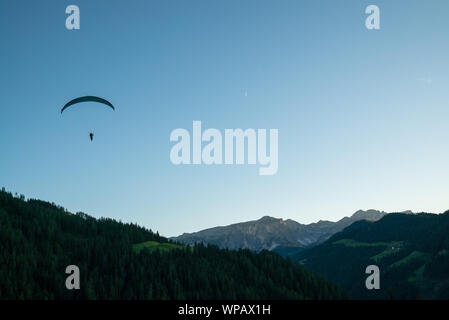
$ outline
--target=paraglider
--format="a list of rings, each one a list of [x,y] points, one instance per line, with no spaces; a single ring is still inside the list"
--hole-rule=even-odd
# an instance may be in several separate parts
[[[61,110],[61,114],[69,107],[79,103],[86,102],[95,102],[103,104],[111,108],[115,111],[115,107],[108,101],[102,98],[94,96],[84,96],[82,97],[76,98],[72,100],[65,104]],[[93,141],[94,133],[90,131],[89,136],[91,141]]]

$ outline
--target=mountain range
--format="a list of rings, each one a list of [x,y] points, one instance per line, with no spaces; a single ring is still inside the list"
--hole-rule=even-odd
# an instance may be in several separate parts
[[[416,213],[409,211],[397,213],[390,213],[374,210],[359,210],[350,217],[346,217],[336,222],[322,221],[306,225],[294,221],[267,217],[252,221],[208,229],[174,238],[178,242],[191,245],[199,242],[213,244],[222,248],[235,249],[244,248],[256,251],[268,249],[301,264],[307,270],[339,285],[354,299],[449,299],[449,211],[442,214]],[[372,264],[380,269],[380,288],[376,290],[368,290],[365,282],[368,276],[365,269]]]
[[[265,216],[258,220],[239,223],[207,229],[193,233],[185,233],[177,237],[170,238],[172,240],[184,244],[191,245],[198,243],[204,243],[216,245],[221,248],[234,249],[249,249],[257,252],[264,249],[268,250],[272,250],[286,256],[296,253],[304,248],[322,243],[338,232],[355,222],[360,220],[377,221],[386,215],[385,211],[371,210],[359,210],[349,217],[345,217],[336,222],[328,221],[319,221],[315,223],[307,224],[302,224],[290,219],[286,220],[267,216]],[[403,213],[411,213],[409,210]]]
[[[176,300],[191,299],[344,299],[348,297],[355,299],[449,299],[449,211],[439,214],[386,213],[374,210],[361,211],[335,222],[323,221],[303,226],[295,221],[264,217],[258,220],[205,230],[199,234],[215,241],[222,239],[221,247],[237,249],[246,246],[245,250],[229,250],[203,244],[204,240],[192,241],[189,246],[172,241],[136,224],[127,224],[106,218],[97,219],[81,212],[74,214],[52,203],[13,195],[0,189],[0,299],[172,299]],[[67,275],[64,271],[68,265],[79,266],[81,290],[67,290],[64,285]],[[375,265],[379,269],[380,288],[368,291],[366,267]],[[276,252],[290,257],[285,260]],[[203,239],[199,236],[189,239]]]

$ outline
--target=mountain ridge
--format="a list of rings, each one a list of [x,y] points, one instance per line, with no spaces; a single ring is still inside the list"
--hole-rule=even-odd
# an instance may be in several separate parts
[[[196,243],[201,243],[214,244],[221,248],[234,249],[249,249],[254,251],[269,250],[273,250],[285,247],[295,247],[299,249],[322,243],[336,233],[355,222],[360,220],[377,221],[389,213],[372,209],[367,210],[359,210],[349,217],[345,217],[335,222],[324,220],[308,224],[302,224],[291,219],[286,219],[264,216],[261,219],[231,224],[226,226],[219,226],[206,229],[191,233],[184,233],[179,236],[169,238],[172,240],[188,245],[192,245]],[[411,211],[404,211],[404,213],[411,213]]]

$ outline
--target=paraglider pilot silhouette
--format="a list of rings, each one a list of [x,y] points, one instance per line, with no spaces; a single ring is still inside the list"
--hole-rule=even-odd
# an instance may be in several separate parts
[[[94,96],[84,96],[72,100],[70,101],[66,104],[64,106],[61,110],[61,115],[64,111],[64,110],[73,105],[83,102],[97,102],[105,105],[115,110],[114,106],[108,101],[102,98],[101,98]],[[91,141],[93,141],[94,136],[94,132],[90,132],[89,135]]]

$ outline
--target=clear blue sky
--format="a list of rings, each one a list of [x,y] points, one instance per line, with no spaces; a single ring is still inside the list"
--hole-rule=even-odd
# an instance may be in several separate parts
[[[272,215],[308,223],[322,219],[336,220],[359,209],[402,210],[441,212],[449,208],[449,40],[449,1],[282,0],[278,1],[251,0],[65,1],[46,1],[0,0],[0,7],[0,185],[13,192],[58,203],[73,212],[82,211],[97,217],[104,216],[138,223],[168,236]],[[201,120],[204,128],[279,128],[279,170],[275,176],[258,176],[258,166],[174,166],[169,159],[171,131],[176,128],[191,128],[193,120]],[[95,95],[109,99],[118,109],[114,112],[88,103],[62,115],[58,111],[68,100],[83,95]],[[365,28],[365,6],[376,3],[381,9],[381,30],[371,32]],[[65,7],[71,4],[79,5],[81,12],[81,30],[69,32],[65,27]],[[96,132],[93,144],[87,139],[90,130]]]

